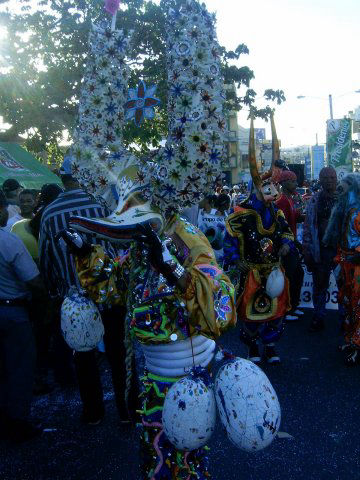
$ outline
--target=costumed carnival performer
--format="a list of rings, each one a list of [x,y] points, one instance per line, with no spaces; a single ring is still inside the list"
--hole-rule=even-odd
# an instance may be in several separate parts
[[[337,200],[333,208],[323,240],[324,245],[339,249],[335,261],[341,268],[340,273],[337,277],[339,292],[338,300],[342,307],[341,312],[343,319],[342,324],[346,343],[341,348],[345,355],[344,360],[345,364],[350,366],[360,364],[360,174],[352,173],[345,176],[340,182],[337,188]]]
[[[110,260],[99,246],[87,246],[77,232],[63,231],[63,238],[77,254],[77,268],[81,284],[96,303],[116,303],[122,301],[124,291],[128,292],[127,302],[130,334],[140,343],[146,361],[146,371],[141,380],[143,386],[141,419],[142,433],[143,478],[162,479],[209,478],[206,447],[187,452],[177,450],[167,439],[162,426],[162,409],[167,390],[193,367],[208,367],[214,355],[215,339],[236,321],[233,285],[217,264],[209,242],[199,230],[179,217],[177,210],[195,205],[218,182],[224,153],[225,125],[223,114],[224,90],[213,18],[196,0],[189,0],[179,11],[169,11],[167,30],[168,34],[169,136],[165,147],[159,150],[154,162],[144,163],[124,149],[116,120],[125,118],[134,120],[138,126],[143,117],[152,118],[156,104],[155,87],[147,87],[142,81],[137,89],[130,89],[128,99],[122,97],[128,77],[128,68],[123,60],[129,38],[121,31],[103,30],[96,25],[90,37],[92,53],[89,57],[80,103],[80,124],[75,136],[73,171],[81,184],[114,211],[106,219],[73,218],[71,224],[76,230],[93,234],[111,241],[130,245],[128,256],[117,262]],[[100,52],[111,50],[114,54],[106,66]],[[128,335],[126,341],[129,357],[133,346]],[[96,110],[91,116],[94,94],[98,98]],[[95,120],[97,129],[95,140],[92,134]]]
[[[249,161],[252,178],[252,185],[250,196],[240,204],[236,212],[230,215],[226,220],[227,231],[224,249],[225,264],[229,265],[234,275],[234,283],[236,287],[236,303],[238,319],[242,321],[240,337],[242,341],[248,348],[248,358],[258,364],[261,360],[261,353],[259,349],[259,342],[264,345],[264,357],[268,363],[280,363],[280,358],[275,349],[275,344],[280,338],[284,329],[283,318],[290,309],[289,286],[280,260],[295,249],[294,238],[282,211],[273,204],[279,196],[273,182],[273,173],[278,177],[279,172],[274,162],[274,156],[271,170],[260,177],[256,162],[253,118],[251,121],[249,147]],[[228,274],[233,279],[232,273]]]

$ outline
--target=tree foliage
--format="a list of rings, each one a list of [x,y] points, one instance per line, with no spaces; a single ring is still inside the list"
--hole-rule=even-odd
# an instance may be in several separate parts
[[[8,33],[6,41],[0,47],[0,114],[6,123],[11,124],[11,128],[0,134],[0,139],[4,141],[19,141],[19,136],[27,134],[26,147],[35,152],[43,151],[47,148],[54,149],[63,136],[63,131],[73,131],[77,116],[77,105],[86,55],[88,48],[87,41],[91,23],[105,19],[110,22],[110,18],[103,9],[103,0],[38,0],[36,5],[31,0],[18,0],[15,10],[13,0],[0,0],[0,25],[5,26]],[[141,77],[146,83],[158,85],[157,96],[163,101],[155,121],[145,123],[139,130],[132,122],[126,125],[124,135],[125,143],[134,143],[144,152],[150,147],[157,147],[167,132],[165,42],[165,12],[185,0],[161,0],[159,5],[150,0],[121,0],[124,7],[118,12],[117,25],[125,30],[134,29],[134,39],[130,59],[132,70],[130,87],[135,87]],[[257,95],[249,86],[255,74],[248,67],[239,65],[241,56],[249,53],[246,45],[241,44],[233,51],[222,50],[223,74],[227,83],[235,83],[242,95],[230,90],[228,94],[228,108],[238,110],[251,107],[257,117],[267,118],[271,110],[270,106],[257,110],[255,103]],[[263,95],[267,101],[280,103],[286,99],[282,90],[266,90]]]

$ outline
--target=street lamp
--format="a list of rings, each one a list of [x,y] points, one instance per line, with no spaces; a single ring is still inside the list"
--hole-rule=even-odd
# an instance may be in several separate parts
[[[328,99],[329,99],[330,119],[333,119],[333,98],[331,94],[329,94]],[[315,97],[302,95],[298,95],[296,98],[298,99],[311,98],[324,100],[326,98],[322,97]],[[336,96],[336,98],[339,98],[346,95],[353,93],[360,93],[360,89],[357,90],[349,92]]]
[[[333,118],[333,109],[332,96],[333,95],[329,94],[329,100],[330,116],[331,121]]]

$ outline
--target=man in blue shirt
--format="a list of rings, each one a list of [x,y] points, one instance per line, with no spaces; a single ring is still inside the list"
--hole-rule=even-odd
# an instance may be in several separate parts
[[[0,191],[0,353],[2,368],[0,375],[0,427],[9,438],[17,442],[28,440],[40,434],[41,430],[30,423],[28,419],[30,412],[34,375],[35,359],[35,348],[32,330],[28,314],[28,301],[32,295],[43,295],[45,291],[37,267],[22,241],[15,235],[10,233],[5,230],[8,218],[7,203],[5,195]]]

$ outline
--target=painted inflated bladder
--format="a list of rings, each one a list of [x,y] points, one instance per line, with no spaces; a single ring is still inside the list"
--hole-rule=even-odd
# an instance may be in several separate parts
[[[209,386],[204,378],[195,374],[191,374],[175,383],[168,391],[165,399],[162,417],[163,428],[168,438],[179,450],[186,451],[190,451],[206,445],[214,432],[216,421],[216,404],[213,389]]]
[[[93,350],[102,341],[104,333],[104,328],[98,308],[92,300],[82,295],[75,289],[69,292],[62,305],[61,310],[61,328],[64,339],[71,349],[83,352]]]
[[[236,358],[224,364],[219,370],[215,380],[215,397],[221,421],[225,428],[228,437],[232,443],[242,450],[252,452],[260,450],[268,446],[275,438],[279,429],[281,420],[281,411],[276,393],[265,373],[252,362],[241,358]]]

